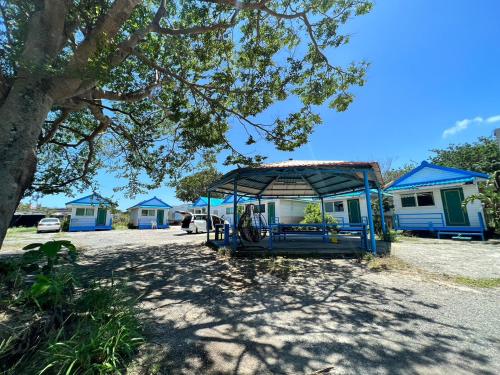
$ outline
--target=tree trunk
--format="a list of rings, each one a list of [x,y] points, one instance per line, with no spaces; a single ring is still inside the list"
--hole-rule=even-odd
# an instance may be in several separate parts
[[[15,211],[25,191],[31,185],[36,169],[36,150],[38,138],[41,132],[43,122],[45,121],[53,102],[42,82],[19,79],[14,85],[0,108],[0,181],[1,185],[0,190],[0,249],[8,227]]]

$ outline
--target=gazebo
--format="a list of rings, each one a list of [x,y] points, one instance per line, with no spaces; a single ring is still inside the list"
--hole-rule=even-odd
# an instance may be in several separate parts
[[[321,203],[322,219],[322,229],[326,231],[324,199],[329,196],[363,190],[365,194],[368,216],[367,221],[370,237],[370,250],[375,254],[377,253],[371,198],[371,189],[377,190],[382,213],[382,189],[383,183],[379,165],[375,162],[318,161],[307,161],[291,160],[289,161],[266,164],[254,167],[238,168],[227,173],[208,188],[208,197],[214,192],[233,195],[233,219],[231,240],[232,252],[236,252],[238,240],[237,207],[239,197],[256,198],[259,202],[263,198],[311,198],[319,199]],[[385,235],[386,229],[383,215],[381,215],[382,227]],[[207,230],[207,242],[210,237],[210,230]],[[207,210],[210,214],[210,204]]]

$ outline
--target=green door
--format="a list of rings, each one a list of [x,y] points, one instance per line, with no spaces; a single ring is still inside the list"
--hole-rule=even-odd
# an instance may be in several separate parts
[[[464,199],[463,191],[462,188],[454,188],[450,189],[445,189],[441,190],[441,194],[443,205],[444,213],[447,226],[470,226],[469,221],[466,209],[462,207],[462,203]]]
[[[161,209],[157,210],[157,225],[160,226],[164,224],[164,210],[159,210]]]
[[[359,200],[357,199],[349,199],[351,200],[347,200],[348,211],[349,219],[349,223],[360,223],[362,222],[360,208]]]
[[[273,202],[269,202],[268,205],[268,224],[275,224],[275,203]]]
[[[107,211],[105,208],[98,208],[96,223],[96,225],[102,225],[102,226],[106,225],[106,221]]]

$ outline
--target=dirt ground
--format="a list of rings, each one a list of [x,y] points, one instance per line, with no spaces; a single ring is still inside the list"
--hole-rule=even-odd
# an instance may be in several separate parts
[[[126,280],[139,296],[148,343],[144,346],[129,372],[140,374],[309,374],[317,372],[335,374],[377,373],[382,374],[439,374],[443,373],[468,374],[500,374],[500,289],[475,289],[428,280],[419,274],[370,271],[354,259],[289,259],[281,262],[281,274],[271,274],[269,259],[227,259],[202,245],[205,235],[185,235],[178,228],[153,231],[118,231],[94,233],[72,233],[63,235],[85,248],[79,260],[79,272]],[[397,254],[429,254],[436,244],[423,241],[408,245],[406,241],[392,247]],[[8,240],[11,253],[21,244],[43,235],[30,235]],[[454,255],[452,265],[459,259],[467,260],[466,252],[462,258]],[[492,266],[491,259],[498,259],[496,254],[484,261]],[[483,244],[476,242],[476,246],[482,251]],[[499,252],[495,246],[490,250],[494,254]],[[431,266],[422,261],[422,265],[434,270]]]

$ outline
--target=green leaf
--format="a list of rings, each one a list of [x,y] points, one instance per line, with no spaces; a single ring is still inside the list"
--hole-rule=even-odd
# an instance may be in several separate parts
[[[33,243],[28,245],[24,247],[23,246],[23,250],[28,250],[41,247],[44,244],[40,243]]]

